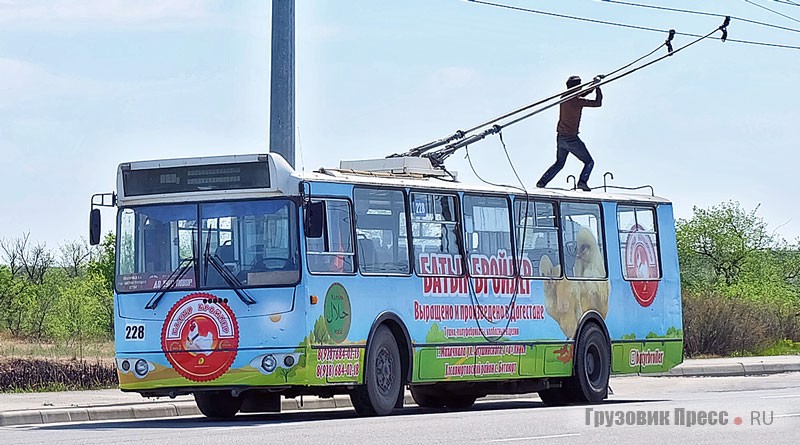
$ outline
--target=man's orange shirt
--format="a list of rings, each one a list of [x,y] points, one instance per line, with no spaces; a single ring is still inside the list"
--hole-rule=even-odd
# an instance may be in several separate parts
[[[560,116],[557,127],[557,135],[574,136],[579,133],[579,128],[582,112],[582,108],[587,107],[600,107],[602,103],[602,99],[589,100],[581,97],[576,97],[560,105]]]

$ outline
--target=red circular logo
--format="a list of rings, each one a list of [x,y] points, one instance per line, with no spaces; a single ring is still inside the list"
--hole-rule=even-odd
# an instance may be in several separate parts
[[[629,279],[634,296],[639,304],[644,307],[648,307],[653,303],[658,286],[659,270],[658,258],[649,234],[641,233],[644,229],[641,225],[634,225],[628,235],[626,243],[626,277]]]
[[[182,376],[195,382],[207,382],[218,378],[229,369],[236,357],[239,340],[238,326],[235,316],[227,303],[212,294],[204,293],[193,293],[179,300],[170,310],[163,325],[161,338],[163,351],[175,370]]]

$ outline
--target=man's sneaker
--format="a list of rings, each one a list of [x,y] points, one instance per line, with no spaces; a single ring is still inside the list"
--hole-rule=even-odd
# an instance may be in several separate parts
[[[578,182],[577,184],[577,188],[583,191],[584,191],[588,192],[592,190],[585,182]]]
[[[536,185],[537,188],[545,188],[546,184],[545,184],[541,182],[537,182]]]

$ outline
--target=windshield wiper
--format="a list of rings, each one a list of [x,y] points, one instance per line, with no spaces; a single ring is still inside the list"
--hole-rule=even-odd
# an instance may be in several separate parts
[[[179,279],[183,277],[195,262],[195,257],[182,259],[177,268],[173,270],[169,277],[167,279],[148,302],[144,309],[155,309],[159,302],[167,292],[174,288]]]
[[[227,283],[241,301],[248,305],[257,303],[243,288],[243,283],[226,267],[222,261],[216,254],[210,255],[210,242],[211,232],[209,232],[206,242],[204,257],[204,286],[207,286],[208,276],[208,265],[210,264]]]

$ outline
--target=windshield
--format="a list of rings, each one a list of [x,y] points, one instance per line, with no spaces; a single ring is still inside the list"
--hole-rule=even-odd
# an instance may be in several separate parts
[[[128,208],[122,209],[120,213],[118,234],[119,238],[118,270],[116,282],[118,292],[130,292],[159,289],[176,270],[193,258],[196,250],[197,210],[196,205],[160,205],[142,207],[134,209]],[[173,289],[193,289],[196,285],[195,269],[193,264],[173,285]]]
[[[116,284],[118,292],[134,292],[157,291],[181,265],[189,266],[172,288],[178,290],[287,285],[295,284],[299,279],[296,209],[291,200],[273,200],[181,205],[155,205],[121,209],[119,218],[118,269]],[[223,277],[219,270],[224,266],[230,273]],[[198,235],[198,219],[202,231]]]
[[[201,245],[203,250],[203,287],[226,287],[227,280],[221,275],[222,270],[208,265],[208,261],[214,261],[228,269],[238,282],[244,287],[295,284],[299,278],[299,268],[294,204],[287,200],[228,202],[201,205],[202,231]]]

